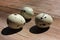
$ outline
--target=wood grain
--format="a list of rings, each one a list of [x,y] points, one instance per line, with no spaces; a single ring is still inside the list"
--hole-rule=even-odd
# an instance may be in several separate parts
[[[0,0],[0,40],[60,40],[60,0]],[[10,35],[3,35],[2,33],[3,29],[8,27],[6,20],[8,15],[11,13],[16,13],[20,12],[20,9],[25,6],[28,6],[33,8],[35,13],[38,13],[45,12],[51,15],[52,16],[54,16],[54,21],[49,29],[45,32],[37,34],[32,33],[29,31],[32,27],[33,26],[35,25],[34,18],[36,17],[33,17],[31,21],[25,24],[22,30],[18,32],[14,33]]]

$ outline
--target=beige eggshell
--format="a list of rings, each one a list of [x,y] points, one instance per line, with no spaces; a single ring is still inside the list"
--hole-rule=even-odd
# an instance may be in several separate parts
[[[30,7],[23,7],[22,11],[23,9],[23,12],[21,14],[24,18],[29,19],[33,17],[34,13],[32,8]]]
[[[24,17],[18,14],[12,14],[10,15],[9,15],[7,19],[7,23],[9,27],[14,29],[18,29],[22,27],[23,27],[23,26],[25,23],[25,19],[23,18]]]
[[[45,13],[42,13],[38,14],[35,18],[35,22],[37,26],[43,28],[48,27],[52,24],[53,20],[53,18],[49,15]]]

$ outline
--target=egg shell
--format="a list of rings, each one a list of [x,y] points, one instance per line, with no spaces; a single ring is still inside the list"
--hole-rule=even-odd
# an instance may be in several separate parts
[[[24,17],[18,14],[12,14],[8,16],[7,21],[8,26],[14,29],[18,29],[24,25],[25,24],[25,20]]]
[[[37,26],[43,28],[48,27],[52,24],[53,20],[53,18],[49,15],[45,13],[42,13],[38,14],[35,18],[35,22]]]
[[[24,11],[20,14],[27,19],[29,19],[33,17],[34,15],[33,9],[30,7],[24,7],[22,10]]]

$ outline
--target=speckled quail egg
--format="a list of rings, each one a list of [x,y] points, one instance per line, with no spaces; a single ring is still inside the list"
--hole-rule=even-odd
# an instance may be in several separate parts
[[[30,19],[34,16],[34,12],[32,8],[30,7],[23,7],[21,11],[21,15],[26,19]]]
[[[45,13],[42,13],[38,14],[35,18],[35,22],[38,27],[43,28],[49,27],[52,23],[53,21],[53,19],[51,15]]]
[[[25,22],[25,21],[24,17],[19,14],[10,14],[7,19],[7,23],[10,28],[14,29],[18,29],[24,26]]]

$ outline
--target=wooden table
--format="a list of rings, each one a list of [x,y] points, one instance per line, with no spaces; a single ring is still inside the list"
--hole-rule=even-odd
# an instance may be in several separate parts
[[[0,0],[0,40],[60,40],[60,0]],[[51,15],[52,16],[54,16],[54,21],[51,26],[50,28],[44,29],[46,31],[39,31],[39,32],[36,30],[33,29],[38,29],[33,25],[35,25],[34,18],[36,17],[33,17],[31,21],[25,24],[23,28],[18,30],[13,30],[9,28],[8,27],[6,20],[8,15],[11,13],[16,13],[20,12],[20,9],[25,6],[28,6],[33,8],[35,13],[38,13],[45,12]],[[36,31],[38,32],[33,32]]]

